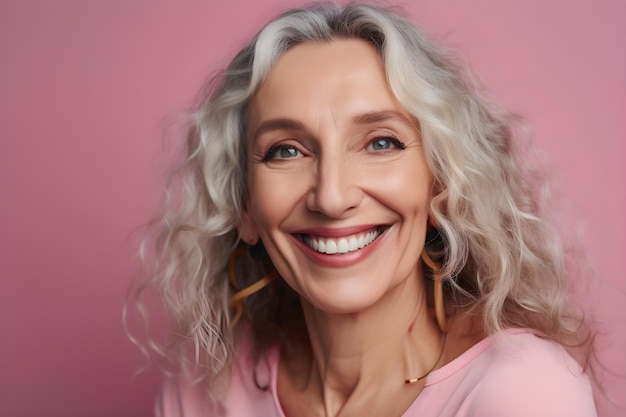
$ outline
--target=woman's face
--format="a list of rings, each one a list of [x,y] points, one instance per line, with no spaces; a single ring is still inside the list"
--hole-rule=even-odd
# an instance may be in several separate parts
[[[390,91],[380,59],[372,46],[361,40],[338,40],[328,43],[306,43],[293,47],[280,58],[250,103],[247,125],[248,184],[249,198],[240,231],[243,236],[260,236],[276,268],[289,285],[315,307],[331,313],[350,313],[369,308],[400,284],[409,280],[422,283],[419,255],[422,250],[427,226],[432,178],[425,161],[417,123],[401,106]]]

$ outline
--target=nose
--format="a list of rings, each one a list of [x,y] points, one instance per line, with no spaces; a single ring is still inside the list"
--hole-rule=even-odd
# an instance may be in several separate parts
[[[359,206],[363,197],[363,193],[358,183],[358,173],[350,167],[349,161],[347,161],[345,155],[338,154],[336,155],[328,155],[321,157],[319,161],[315,179],[309,192],[306,197],[306,205],[308,210],[321,213],[330,218],[339,219],[345,216],[353,209]]]

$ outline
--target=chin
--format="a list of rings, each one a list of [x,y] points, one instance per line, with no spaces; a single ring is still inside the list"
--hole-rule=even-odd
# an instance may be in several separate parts
[[[363,292],[362,287],[360,290],[348,287],[343,288],[330,291],[324,291],[323,296],[302,296],[303,301],[309,304],[316,309],[329,314],[354,314],[366,311],[376,304],[381,298],[383,294],[376,294],[371,290]]]

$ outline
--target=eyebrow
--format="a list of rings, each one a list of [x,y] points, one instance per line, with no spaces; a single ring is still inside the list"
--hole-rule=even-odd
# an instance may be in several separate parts
[[[389,110],[385,111],[378,111],[370,112],[358,115],[353,118],[353,122],[357,124],[371,124],[393,120],[397,121],[403,124],[412,129],[417,128],[416,123],[408,117],[401,113],[397,111],[393,110]]]
[[[307,130],[304,124],[296,120],[288,118],[277,118],[263,121],[256,129],[254,133],[253,138],[255,140],[260,136],[265,133],[270,131],[279,130]]]
[[[417,128],[416,124],[409,118],[400,112],[393,110],[386,110],[384,111],[377,111],[360,114],[352,118],[353,122],[360,125],[373,124],[393,120],[397,121],[412,129]],[[276,118],[263,121],[256,129],[253,136],[253,140],[255,140],[264,133],[276,130],[295,130],[306,131],[307,129],[304,124],[294,119],[286,118]]]

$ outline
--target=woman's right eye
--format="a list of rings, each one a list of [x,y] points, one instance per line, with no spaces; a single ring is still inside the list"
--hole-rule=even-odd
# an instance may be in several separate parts
[[[268,151],[263,159],[264,162],[275,160],[295,158],[298,157],[303,156],[301,152],[294,146],[292,145],[279,144],[271,147]]]

